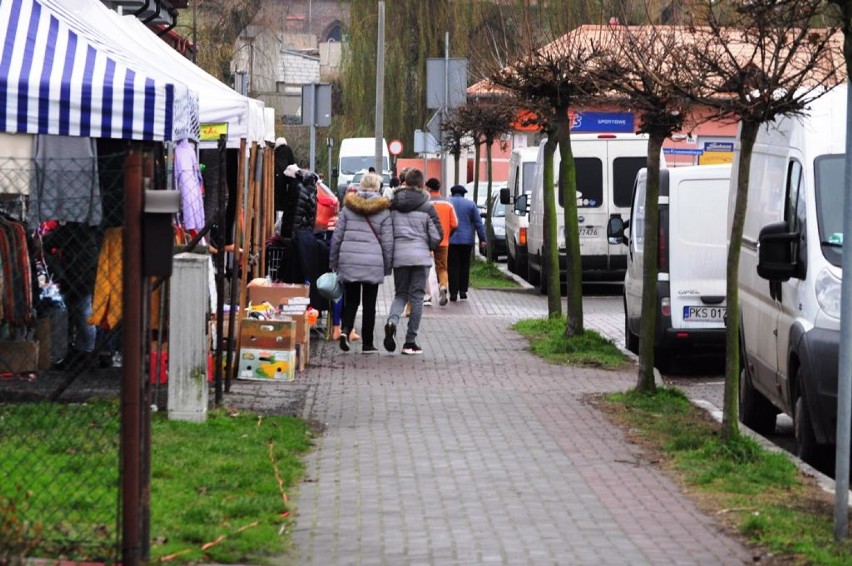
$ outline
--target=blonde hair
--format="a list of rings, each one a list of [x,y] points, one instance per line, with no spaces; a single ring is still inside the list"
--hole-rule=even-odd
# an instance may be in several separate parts
[[[360,190],[366,191],[377,192],[380,188],[382,181],[382,177],[375,173],[366,173],[362,178],[360,184]]]

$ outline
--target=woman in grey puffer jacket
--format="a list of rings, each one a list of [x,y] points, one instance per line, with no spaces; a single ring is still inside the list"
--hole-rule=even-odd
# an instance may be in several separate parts
[[[369,172],[362,179],[359,191],[346,194],[330,244],[330,268],[336,272],[344,287],[344,303],[339,343],[342,350],[349,351],[349,334],[353,328],[358,308],[363,300],[362,325],[362,353],[378,353],[374,343],[374,331],[378,285],[391,273],[394,247],[393,226],[389,209],[390,201],[380,195],[381,176]]]

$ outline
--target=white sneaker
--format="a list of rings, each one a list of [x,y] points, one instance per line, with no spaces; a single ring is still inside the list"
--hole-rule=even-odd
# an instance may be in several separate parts
[[[431,298],[424,299],[423,306],[427,306],[430,307],[432,306],[432,302]]]

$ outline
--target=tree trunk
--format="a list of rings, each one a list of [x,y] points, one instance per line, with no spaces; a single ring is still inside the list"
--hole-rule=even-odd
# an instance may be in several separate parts
[[[660,164],[659,156],[664,138],[658,134],[653,134],[649,137],[647,165],[646,190],[644,205],[645,215],[643,254],[644,260],[642,273],[643,283],[643,293],[642,297],[638,376],[636,390],[652,394],[656,389],[654,374],[654,340],[656,328],[658,262],[659,224]]]
[[[486,258],[488,264],[494,262],[493,255],[493,243],[490,236],[492,233],[491,201],[492,183],[492,150],[493,140],[490,139],[486,141],[486,167],[487,175],[486,209],[485,222],[487,238],[486,251]]]
[[[575,163],[572,152],[567,108],[559,110],[556,122],[556,136],[560,153],[559,191],[562,196],[564,215],[564,232],[566,252],[566,285],[567,289],[566,306],[567,318],[564,334],[565,338],[580,335],[584,332],[582,283],[582,264],[579,237]]]
[[[544,149],[543,180],[543,223],[544,247],[542,259],[542,265],[544,273],[541,274],[541,282],[547,286],[548,308],[548,317],[553,318],[562,317],[562,310],[559,280],[559,260],[557,234],[557,223],[555,202],[553,157],[555,153],[557,141],[554,135],[549,135]]]
[[[478,197],[479,173],[479,167],[481,152],[481,141],[475,138],[474,143],[474,148],[475,150],[474,155],[473,178],[473,199],[476,204]]]
[[[454,181],[453,185],[459,184],[460,166],[460,152],[457,152],[453,154],[454,156]]]
[[[737,181],[734,212],[732,220],[727,261],[726,326],[726,358],[722,429],[722,440],[726,442],[739,437],[738,416],[738,402],[740,373],[739,328],[740,318],[738,296],[738,276],[740,255],[747,204],[752,153],[760,123],[742,121],[741,125],[740,138],[740,153],[737,171]]]

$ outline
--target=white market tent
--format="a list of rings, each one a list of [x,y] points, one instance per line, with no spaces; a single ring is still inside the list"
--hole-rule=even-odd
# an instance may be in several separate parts
[[[228,123],[228,147],[239,147],[241,137],[261,144],[264,140],[265,125],[264,105],[261,101],[245,97],[210,75],[174,50],[161,40],[134,16],[122,16],[99,2],[97,8],[82,9],[91,4],[91,0],[39,0],[62,11],[78,25],[97,38],[98,48],[129,65],[144,66],[174,80],[187,84],[198,93],[199,119],[202,124]],[[209,142],[208,146],[215,147],[216,142]]]
[[[132,59],[117,56],[103,49],[96,33],[81,24],[75,14],[90,14],[107,9],[97,0],[1,0],[0,5],[0,30],[3,40],[0,56],[0,132],[61,135],[157,141],[170,141],[198,137],[198,96],[184,82],[168,78],[150,65],[130,64]]]

